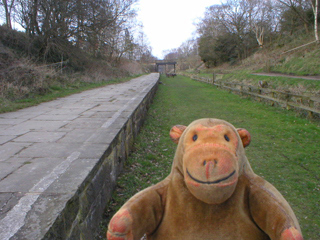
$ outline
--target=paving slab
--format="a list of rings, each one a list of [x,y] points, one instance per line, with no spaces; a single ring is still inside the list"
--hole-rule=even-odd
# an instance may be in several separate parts
[[[74,95],[10,113],[0,114],[0,240],[29,239],[93,239],[106,204],[111,195],[117,176],[121,170],[124,160],[128,155],[134,138],[139,130],[148,107],[156,90],[159,78],[158,72],[136,78],[125,83],[112,85],[82,92]]]

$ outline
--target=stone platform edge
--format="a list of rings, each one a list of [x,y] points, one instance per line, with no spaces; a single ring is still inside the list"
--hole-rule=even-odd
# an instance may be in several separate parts
[[[116,180],[123,167],[124,162],[128,157],[131,151],[134,141],[140,130],[144,121],[149,107],[157,90],[159,81],[159,77],[155,84],[136,107],[121,127],[116,129],[117,133],[98,162],[92,169],[79,187],[77,191],[66,203],[64,208],[59,214],[53,224],[46,233],[42,239],[73,239],[90,240],[95,238],[100,229],[100,223],[107,204],[111,198],[114,189],[116,185]]]

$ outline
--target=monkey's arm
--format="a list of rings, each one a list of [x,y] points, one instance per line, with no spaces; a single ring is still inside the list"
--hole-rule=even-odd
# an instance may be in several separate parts
[[[272,240],[303,240],[299,224],[294,213],[288,203],[276,188],[272,185],[263,179],[255,175],[254,180],[255,181],[251,181],[250,190],[249,202],[250,206],[250,211],[253,218],[256,223],[263,231],[267,233]]]
[[[143,235],[152,233],[156,228],[161,221],[164,209],[164,205],[167,186],[166,179],[156,185],[148,188],[138,193],[128,200],[113,217],[110,222],[108,227],[107,238],[109,240],[140,240]]]

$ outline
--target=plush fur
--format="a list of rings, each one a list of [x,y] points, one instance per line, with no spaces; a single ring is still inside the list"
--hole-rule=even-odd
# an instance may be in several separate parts
[[[243,150],[251,141],[249,132],[244,129],[237,129],[227,122],[216,119],[200,119],[192,123],[187,127],[180,125],[174,126],[170,132],[170,136],[178,145],[174,159],[171,172],[167,178],[157,184],[138,193],[125,203],[110,221],[107,234],[108,240],[140,239],[145,233],[148,239],[214,240],[265,240],[269,239],[276,240],[303,240],[298,222],[290,206],[276,188],[253,172]]]

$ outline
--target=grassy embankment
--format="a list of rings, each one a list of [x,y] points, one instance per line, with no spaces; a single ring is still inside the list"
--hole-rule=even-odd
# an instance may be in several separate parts
[[[176,124],[182,124],[187,125],[195,119],[206,117],[220,118],[228,121],[237,127],[245,128],[251,133],[252,139],[251,145],[246,149],[247,156],[255,172],[273,184],[285,197],[292,207],[299,220],[305,239],[313,240],[320,239],[319,229],[320,225],[320,202],[320,177],[319,164],[320,154],[319,143],[320,131],[319,126],[304,119],[296,117],[293,113],[248,100],[215,88],[210,85],[190,80],[189,78],[180,76],[170,79],[162,77],[160,86],[153,103],[149,111],[145,124],[134,145],[135,150],[129,158],[123,174],[119,178],[116,190],[105,214],[105,219],[102,223],[102,232],[100,238],[104,237],[108,221],[119,207],[134,194],[150,185],[158,182],[169,174],[176,145],[169,139],[169,129]]]
[[[290,91],[299,94],[309,94],[313,96],[319,96],[320,92],[320,81],[300,79],[295,79],[288,77],[275,76],[270,77],[266,76],[256,76],[251,73],[277,73],[301,76],[320,76],[320,51],[319,44],[314,43],[306,46],[303,45],[314,41],[314,36],[310,34],[308,35],[298,35],[289,37],[283,37],[275,41],[266,44],[264,48],[260,49],[250,56],[234,65],[225,64],[209,69],[201,69],[199,76],[212,78],[212,73],[224,73],[222,81],[226,81],[239,82],[243,84],[258,86],[258,81],[266,81],[268,84],[268,88]],[[187,71],[192,74],[198,74],[197,70],[193,72]]]
[[[224,75],[223,80],[225,81],[238,82],[242,83],[246,85],[251,85],[257,87],[259,86],[259,82],[263,82],[268,83],[267,88],[276,90],[284,92],[290,92],[294,94],[305,95],[312,97],[320,97],[320,81],[316,80],[311,80],[299,78],[293,78],[281,76],[262,76],[254,75],[249,72],[244,70],[245,71],[240,71]]]
[[[268,84],[268,88],[283,91],[288,91],[299,94],[316,96],[320,94],[320,81],[315,80],[311,80],[299,78],[293,78],[282,76],[264,76],[256,75],[252,74],[252,71],[245,69],[241,70],[236,70],[223,74],[223,78],[217,81],[236,82],[247,85],[258,87],[260,81],[267,82]],[[208,78],[212,79],[212,73],[202,73],[197,75]],[[210,70],[213,72],[215,70]],[[191,75],[193,73],[188,73]]]

